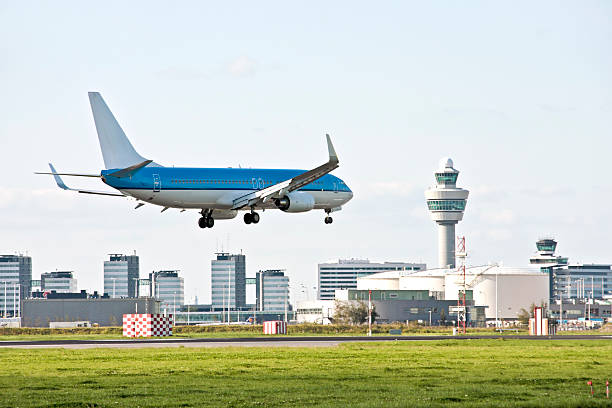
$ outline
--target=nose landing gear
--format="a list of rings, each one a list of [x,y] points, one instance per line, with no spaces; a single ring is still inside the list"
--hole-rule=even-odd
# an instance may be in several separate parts
[[[333,222],[333,218],[329,215],[331,213],[331,209],[325,209],[325,212],[327,215],[324,220],[325,224],[331,224]]]

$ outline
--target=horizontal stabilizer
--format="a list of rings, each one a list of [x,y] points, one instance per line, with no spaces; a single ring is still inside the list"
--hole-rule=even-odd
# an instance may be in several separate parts
[[[57,173],[55,169],[51,163],[48,163],[52,173],[35,173],[38,174],[49,174],[53,175],[58,187],[64,190],[75,191],[80,193],[89,194],[99,195],[114,196],[125,197],[124,194],[107,191],[86,190],[84,189],[71,188],[66,185],[60,177],[63,173]],[[89,177],[100,177],[99,175],[97,176],[87,175],[83,175]],[[71,175],[83,176],[78,174],[68,174]]]

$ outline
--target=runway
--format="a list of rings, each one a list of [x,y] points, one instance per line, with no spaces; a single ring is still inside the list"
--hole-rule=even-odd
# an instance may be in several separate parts
[[[575,335],[553,336],[529,336],[519,335],[517,336],[374,336],[370,337],[364,336],[312,336],[288,337],[282,336],[274,337],[238,338],[198,338],[180,339],[174,338],[142,339],[100,340],[50,340],[28,341],[0,341],[0,348],[56,348],[77,349],[100,348],[127,348],[198,347],[332,347],[343,343],[370,342],[429,341],[437,341],[460,340],[465,341],[487,339],[528,340],[612,340],[612,335]]]

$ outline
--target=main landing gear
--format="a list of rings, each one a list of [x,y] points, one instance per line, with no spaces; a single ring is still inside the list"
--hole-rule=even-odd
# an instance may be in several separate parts
[[[244,216],[244,220],[245,224],[252,224],[250,223],[256,224],[259,222],[260,218],[259,214],[253,211],[249,212],[251,213],[245,213]]]
[[[333,222],[333,218],[330,216],[329,215],[331,212],[331,210],[327,209],[325,211],[327,215],[324,220],[325,224],[331,224]]]
[[[198,224],[200,228],[212,228],[214,225],[214,220],[212,217],[212,211],[208,210],[202,210],[201,215],[202,213],[202,217],[198,220]]]

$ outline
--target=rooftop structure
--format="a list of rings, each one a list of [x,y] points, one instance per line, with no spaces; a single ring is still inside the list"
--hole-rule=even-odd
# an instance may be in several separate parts
[[[556,256],[555,253],[557,245],[557,241],[552,238],[543,238],[536,241],[537,254],[530,258],[530,264],[535,265],[547,266],[564,265],[568,265],[568,258],[560,256]]]
[[[462,220],[469,193],[469,191],[456,187],[456,183],[459,173],[453,166],[453,161],[449,158],[444,158],[440,161],[438,170],[435,173],[436,185],[425,192],[428,208],[431,217],[438,225],[438,263],[440,268],[455,268],[455,225]]]

